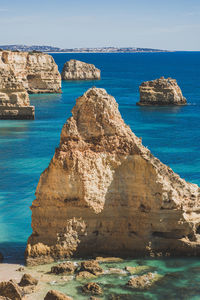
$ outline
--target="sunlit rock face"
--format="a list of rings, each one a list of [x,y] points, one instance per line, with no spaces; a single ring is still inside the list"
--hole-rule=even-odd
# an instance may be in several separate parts
[[[19,83],[30,93],[61,93],[61,76],[58,70],[58,68],[52,56],[44,53],[21,52],[5,51],[0,51],[0,90],[3,84],[8,84],[13,81],[13,77]]]
[[[62,79],[65,80],[94,80],[99,79],[101,78],[101,74],[100,70],[93,65],[94,64],[89,64],[84,62],[72,59],[72,60],[69,61],[65,63],[62,72]]]
[[[143,82],[140,86],[139,91],[140,89],[140,101],[136,104],[139,105],[183,105],[188,104],[184,96],[183,98],[182,92],[175,79],[162,77],[160,78],[155,80]]]
[[[142,145],[141,141],[124,122],[121,116],[115,99],[103,89],[91,88],[84,95],[78,98],[72,112],[72,117],[64,124],[61,134],[60,143],[48,167],[41,175],[36,192],[36,198],[31,206],[32,214],[32,226],[33,232],[28,241],[26,251],[26,260],[29,265],[38,264],[68,257],[79,256],[83,257],[88,256],[102,255],[127,257],[167,255],[200,255],[200,190],[197,185],[189,183],[182,179],[169,168],[152,155],[150,151]]]

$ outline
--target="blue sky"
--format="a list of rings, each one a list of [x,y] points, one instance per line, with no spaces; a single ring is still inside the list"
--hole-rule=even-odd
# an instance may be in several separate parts
[[[200,0],[111,0],[37,0],[33,1],[27,0],[0,0],[0,26],[1,30],[0,39],[0,44],[35,44],[50,45],[62,47],[85,47],[108,46],[117,46],[124,47],[129,46],[144,47],[148,47],[173,50],[200,50]]]

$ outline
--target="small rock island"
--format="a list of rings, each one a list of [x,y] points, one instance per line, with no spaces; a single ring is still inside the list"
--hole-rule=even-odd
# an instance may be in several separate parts
[[[87,257],[95,255],[108,256],[133,257],[149,255],[160,256],[200,255],[200,188],[196,185],[187,182],[152,155],[148,149],[142,145],[141,141],[124,122],[121,116],[115,99],[104,90],[95,87],[90,89],[78,98],[72,111],[72,115],[64,125],[61,134],[60,143],[48,167],[41,175],[36,192],[36,198],[31,205],[32,215],[32,226],[33,232],[28,241],[26,251],[26,261],[28,265],[36,265],[70,257]]]
[[[71,60],[65,63],[61,75],[63,80],[98,80],[101,78],[101,74],[100,70],[93,65],[94,64],[89,64],[78,60],[72,59]]]
[[[140,100],[141,101],[137,102],[137,105],[145,106],[152,105],[186,105],[187,103],[186,99],[187,98],[183,97],[182,92],[175,79],[162,77],[160,78],[155,80],[143,82],[140,86],[139,90],[140,92]]]

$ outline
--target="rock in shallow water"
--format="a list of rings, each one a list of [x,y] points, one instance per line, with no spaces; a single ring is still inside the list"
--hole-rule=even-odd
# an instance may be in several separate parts
[[[49,166],[42,174],[36,192],[36,199],[31,206],[33,235],[29,238],[26,250],[26,258],[28,265],[51,261],[59,258],[64,259],[68,256],[91,256],[95,253],[108,256],[133,257],[148,255],[200,255],[199,227],[200,223],[200,190],[198,186],[187,182],[152,155],[150,151],[142,145],[140,140],[124,122],[119,112],[117,102],[103,89],[91,88],[83,96],[78,98],[75,106],[72,111],[72,117],[68,119],[62,129],[60,143]]]
[[[141,289],[141,290],[150,288],[150,287],[162,278],[163,278],[163,276],[155,273],[148,273],[141,276],[132,277],[129,281],[128,280],[127,286],[134,289]]]
[[[82,291],[87,294],[88,293],[94,295],[102,295],[103,292],[101,288],[98,284],[94,282],[89,282],[91,283],[88,283],[82,287]]]
[[[100,70],[93,65],[94,64],[89,64],[84,62],[72,59],[71,60],[65,63],[61,75],[63,80],[85,80],[100,79],[101,75]]]
[[[76,267],[73,262],[64,262],[66,263],[61,263],[57,265],[52,267],[51,269],[51,273],[58,274],[56,275],[61,274],[73,274],[75,272],[76,268]]]
[[[171,78],[166,78],[162,77],[160,78],[155,80],[144,82],[140,85],[140,101],[136,104],[141,105],[183,105],[187,104],[185,97],[183,97],[180,87],[177,84],[176,80]]]

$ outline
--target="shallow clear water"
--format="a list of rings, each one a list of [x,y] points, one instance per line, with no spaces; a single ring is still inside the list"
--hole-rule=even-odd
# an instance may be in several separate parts
[[[75,99],[92,86],[103,87],[116,98],[121,113],[126,123],[130,126],[137,136],[142,137],[143,143],[163,162],[170,166],[184,178],[194,183],[200,184],[200,157],[199,153],[200,143],[200,52],[179,52],[175,53],[145,53],[123,54],[52,54],[61,71],[64,62],[72,58],[78,59],[88,62],[93,63],[102,70],[102,81],[91,81],[63,82],[63,94],[30,95],[31,104],[35,106],[36,114],[36,121],[0,121],[0,251],[5,252],[7,261],[18,261],[22,259],[24,247],[27,239],[31,232],[31,213],[29,208],[34,198],[34,193],[41,173],[48,165],[59,142],[60,132],[65,121],[71,114],[71,110],[75,103]],[[142,81],[154,79],[161,76],[176,78],[189,104],[183,107],[140,107],[135,105],[139,98],[138,88]],[[190,276],[191,286],[193,286],[200,275],[189,272],[190,260],[186,260],[188,268],[184,270],[185,276]],[[165,263],[163,260],[158,260],[158,267]],[[193,262],[198,264],[198,259],[191,261],[191,267]]]

